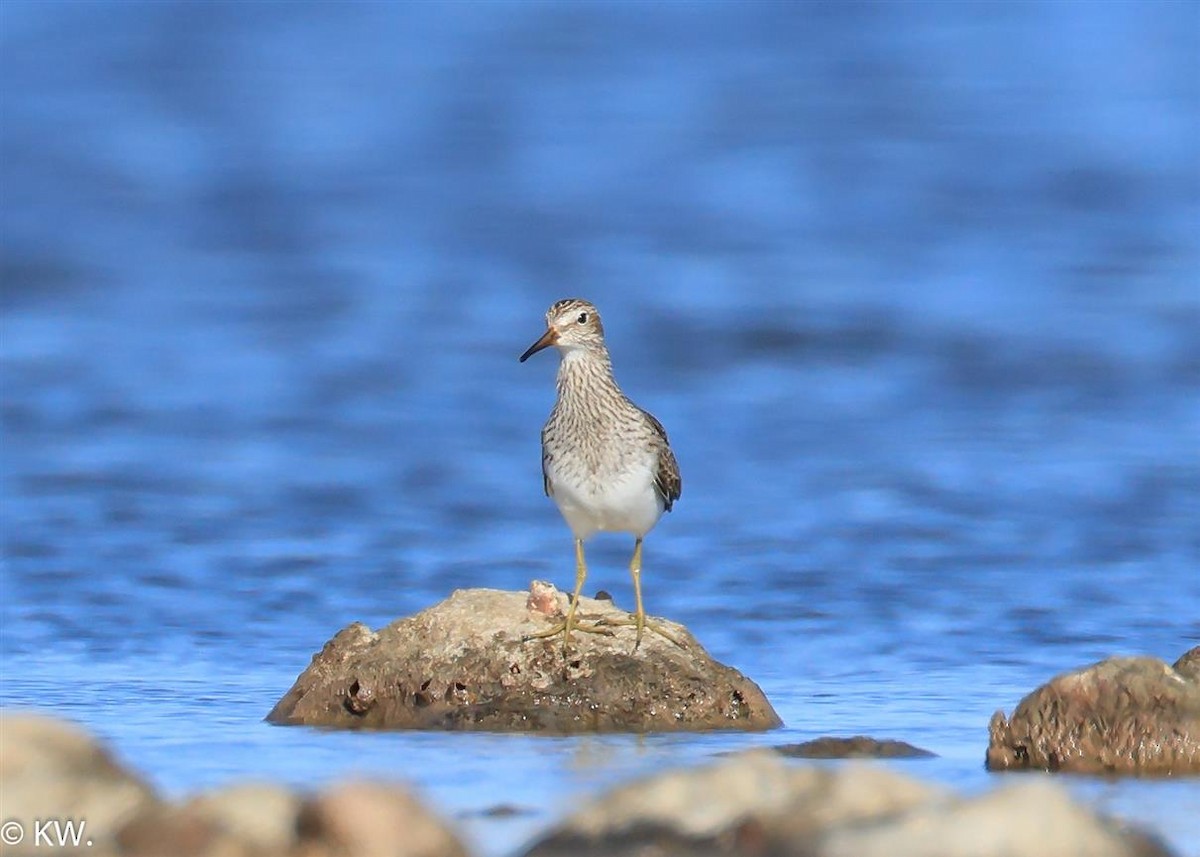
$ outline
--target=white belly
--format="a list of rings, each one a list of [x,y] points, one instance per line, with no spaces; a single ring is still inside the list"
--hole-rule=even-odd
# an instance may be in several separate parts
[[[559,478],[553,472],[549,472],[555,502],[577,539],[586,539],[600,531],[627,532],[639,538],[643,537],[654,527],[663,514],[664,506],[655,489],[650,468],[638,467],[603,480],[585,479],[579,481]]]

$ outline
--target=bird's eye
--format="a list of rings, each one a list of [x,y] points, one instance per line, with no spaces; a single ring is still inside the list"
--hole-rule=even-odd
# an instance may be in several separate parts
[[[581,312],[576,321],[580,324],[586,324],[588,319],[588,314],[585,312]]]

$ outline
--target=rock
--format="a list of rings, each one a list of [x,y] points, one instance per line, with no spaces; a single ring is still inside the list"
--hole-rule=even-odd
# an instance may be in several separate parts
[[[119,857],[225,857],[466,857],[466,852],[454,833],[407,791],[399,787],[370,783],[342,784],[306,800],[284,789],[267,786],[241,786],[194,798],[182,807],[159,806],[139,814],[118,833]]]
[[[989,770],[1033,768],[1087,773],[1175,775],[1200,774],[1200,646],[1189,651],[1172,667],[1153,657],[1117,657],[1056,677],[1024,698],[1008,719],[1000,710],[991,717],[986,764]]]
[[[848,738],[825,736],[810,741],[794,744],[777,746],[771,749],[782,756],[794,758],[833,759],[846,758],[927,758],[936,757],[935,753],[914,746],[906,742],[890,739],[876,739],[865,736],[856,736]]]
[[[356,857],[466,857],[466,851],[452,832],[409,793],[396,787],[372,783],[352,783],[335,787],[302,806],[297,822],[300,843],[299,854],[307,857],[352,855]]]
[[[451,829],[402,788],[366,783],[340,785],[307,800],[283,788],[267,785],[242,785],[198,796],[179,806],[161,802],[141,780],[118,765],[94,739],[75,726],[42,716],[0,715],[0,820],[5,821],[2,857],[31,857],[44,853],[130,857],[430,857],[465,857],[466,851]],[[33,823],[40,818],[84,823],[79,847],[62,848],[34,838]],[[21,826],[21,842],[14,842],[11,823]]]
[[[442,603],[374,632],[357,622],[342,630],[321,651],[267,717],[270,722],[354,728],[445,729],[558,732],[707,730],[720,729],[761,730],[780,726],[780,720],[757,685],[733,669],[713,661],[683,626],[655,619],[686,645],[680,648],[649,630],[635,652],[633,627],[614,627],[611,634],[576,632],[565,657],[561,637],[527,640],[524,636],[552,627],[565,605],[565,596],[558,592],[558,611],[549,606],[543,586],[528,594],[481,589],[458,590]],[[626,619],[629,615],[607,602],[582,597],[579,612],[586,621]]]
[[[4,847],[5,857],[47,852],[44,842],[39,849],[31,824],[38,819],[85,822],[79,853],[102,855],[116,852],[116,834],[131,818],[160,806],[152,789],[140,778],[117,763],[97,741],[76,725],[42,716],[0,713],[0,819],[24,825],[23,842]],[[91,847],[82,844],[91,839]]]
[[[782,857],[922,857],[1169,857],[1169,852],[1150,835],[1125,830],[1079,806],[1056,784],[1035,781],[963,801],[940,789],[880,768],[854,764],[835,768],[791,766],[771,752],[754,751],[703,768],[665,773],[619,788],[577,812],[526,851],[525,857],[596,857],[616,855]]]
[[[806,841],[824,828],[893,814],[945,796],[941,790],[881,769],[851,767],[836,771],[813,767],[791,767],[769,751],[746,752],[706,767],[669,772],[618,788],[577,812],[528,851],[526,857],[635,854],[644,848],[662,855],[787,853],[779,850],[793,840]]]
[[[1164,846],[1148,834],[1125,830],[1074,802],[1063,788],[1051,782],[1032,781],[947,805],[928,805],[875,825],[834,831],[820,842],[819,857],[923,857],[927,855],[953,855],[964,857],[1140,857],[1170,854]]]
[[[218,823],[192,810],[171,806],[159,806],[141,812],[125,825],[116,835],[121,857],[160,857],[169,853],[173,857],[263,857],[267,854],[280,856],[285,852],[261,852],[249,843],[222,829]]]
[[[183,807],[187,811],[255,848],[271,853],[284,853],[291,848],[296,838],[296,819],[303,802],[301,797],[285,788],[264,783],[236,785],[194,797]]]
[[[1173,665],[1173,669],[1178,673],[1187,679],[1194,682],[1200,682],[1200,646],[1196,646],[1183,654]]]
[[[482,818],[512,818],[524,816],[531,816],[537,813],[535,809],[507,803],[500,803],[476,810],[468,810],[460,813],[460,817],[467,818],[473,817]]]

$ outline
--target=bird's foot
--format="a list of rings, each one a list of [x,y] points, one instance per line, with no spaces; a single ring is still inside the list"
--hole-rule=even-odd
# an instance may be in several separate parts
[[[521,642],[527,642],[537,639],[544,639],[562,635],[564,651],[569,644],[571,633],[578,632],[591,633],[612,636],[614,632],[601,623],[589,622],[571,622],[569,631],[567,621],[557,623],[547,630],[523,635]]]
[[[636,614],[630,614],[626,619],[602,619],[599,624],[609,626],[631,626],[637,629],[634,651],[638,649],[642,640],[644,629],[654,632],[680,648],[686,648],[686,645],[660,625]]]

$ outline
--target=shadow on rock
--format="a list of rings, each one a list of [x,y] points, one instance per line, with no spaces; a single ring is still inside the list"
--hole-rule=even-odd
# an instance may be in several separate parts
[[[759,687],[739,672],[713,660],[684,627],[656,618],[683,646],[648,632],[635,651],[633,628],[615,625],[605,634],[576,632],[566,653],[560,636],[529,640],[527,636],[553,626],[565,606],[565,596],[545,584],[535,583],[529,594],[481,589],[458,590],[443,602],[375,632],[356,622],[339,632],[316,656],[266,718],[273,723],[353,728],[577,732],[611,731],[762,730],[779,726],[781,722]],[[589,623],[625,620],[629,615],[606,601],[583,598],[580,602],[580,618]]]
[[[1114,657],[1077,671],[1059,675],[1024,698],[1008,719],[998,710],[991,719],[986,763],[989,770],[1037,769],[1095,774],[1200,775],[1200,646],[1184,654],[1173,666],[1151,657]]]

